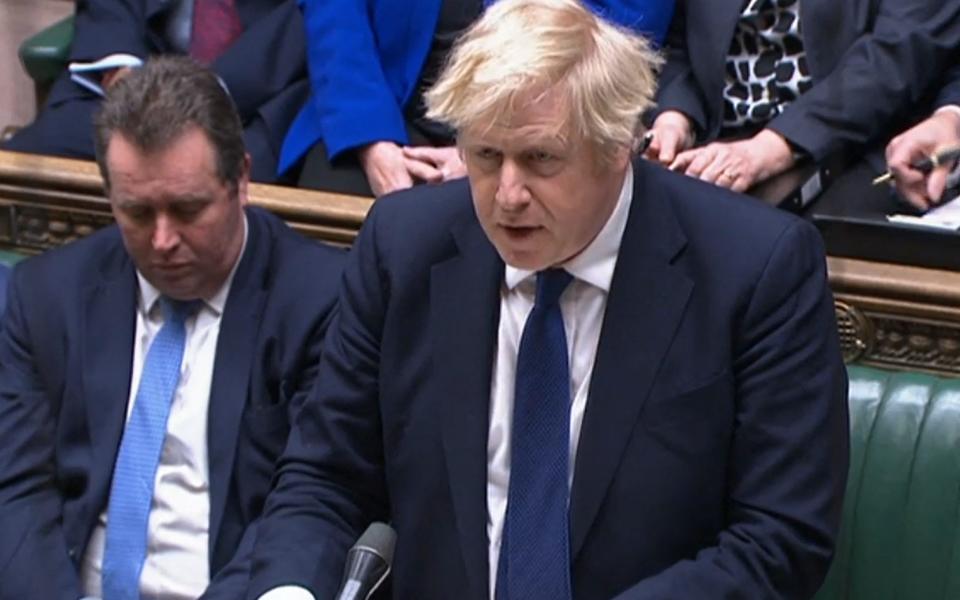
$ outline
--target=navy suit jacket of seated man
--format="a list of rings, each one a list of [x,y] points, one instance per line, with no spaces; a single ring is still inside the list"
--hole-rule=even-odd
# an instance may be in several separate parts
[[[278,456],[286,443],[290,418],[315,380],[323,336],[332,317],[343,254],[297,235],[274,215],[245,205],[250,159],[244,151],[240,121],[214,75],[185,59],[156,59],[118,83],[99,116],[99,154],[116,224],[77,242],[19,263],[13,271],[8,309],[0,333],[0,592],[2,600],[160,597],[165,599],[242,597],[255,530]],[[168,306],[192,304],[192,313],[179,323]],[[157,372],[166,366],[173,376],[158,384]],[[153,455],[149,462],[131,457]]]
[[[442,77],[427,96],[431,115],[456,129],[469,179],[384,197],[375,204],[347,262],[336,324],[331,328],[317,386],[297,418],[258,532],[249,598],[334,598],[349,546],[372,520],[390,521],[398,537],[387,597],[422,600],[810,598],[829,567],[837,535],[848,460],[846,383],[821,241],[811,225],[750,199],[630,158],[641,112],[651,104],[656,58],[641,39],[601,21],[574,0],[501,0],[460,40]]]

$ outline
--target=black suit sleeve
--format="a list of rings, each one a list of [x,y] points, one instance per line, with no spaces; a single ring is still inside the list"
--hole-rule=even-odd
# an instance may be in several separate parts
[[[651,114],[651,122],[661,111],[674,110],[684,113],[693,123],[698,133],[708,130],[708,117],[705,109],[706,103],[703,92],[694,75],[686,42],[687,31],[686,2],[681,1],[677,3],[665,44],[664,54],[666,59],[661,73],[657,101],[658,107]]]
[[[958,51],[958,64],[949,73],[946,78],[946,83],[940,92],[937,99],[936,106],[940,107],[948,105],[960,105],[960,51]]]
[[[870,30],[859,37],[836,62],[831,71],[771,122],[769,127],[809,153],[816,160],[822,160],[833,153],[878,142],[891,133],[888,128],[928,95],[949,55],[960,43],[960,4],[930,0],[880,0]]]
[[[0,454],[0,585],[0,600],[34,598],[57,600],[76,600],[82,595],[77,570],[69,554],[61,526],[62,500],[56,485],[54,469],[56,407],[51,398],[56,396],[41,383],[35,362],[35,340],[31,335],[27,306],[36,291],[25,288],[22,268],[16,268],[10,281],[9,302],[0,331]]]
[[[836,328],[832,300],[827,283],[822,246],[813,227],[797,222],[781,237],[753,291],[734,342],[734,367],[737,406],[728,477],[728,523],[709,547],[626,590],[617,597],[623,600],[749,598],[807,599],[813,596],[826,574],[839,524],[848,460],[847,381],[836,336],[825,334]]]

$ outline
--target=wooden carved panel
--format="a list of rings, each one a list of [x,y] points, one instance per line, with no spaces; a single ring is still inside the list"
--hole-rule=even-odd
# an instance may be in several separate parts
[[[836,313],[845,359],[887,367],[960,375],[960,273],[831,257],[827,259],[830,282],[836,298]],[[112,221],[108,202],[104,199],[102,182],[95,163],[4,152],[0,150],[0,247],[33,254],[88,234]],[[371,204],[372,199],[274,186],[252,184],[249,189],[250,202],[272,211],[303,233],[320,240],[345,245],[351,244]]]
[[[112,221],[109,206],[103,195],[103,183],[95,163],[57,158],[0,151],[0,246],[22,252],[33,253],[57,246],[87,234]],[[328,193],[262,184],[250,184],[249,199],[251,203],[268,209],[286,220],[296,229],[309,236],[335,244],[346,245],[352,242],[372,202],[370,198]]]

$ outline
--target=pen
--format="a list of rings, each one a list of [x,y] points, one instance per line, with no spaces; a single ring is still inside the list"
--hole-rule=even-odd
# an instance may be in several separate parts
[[[928,173],[939,166],[960,158],[960,146],[939,151],[930,156],[911,163],[912,167],[924,173]],[[872,182],[873,186],[889,181],[894,176],[888,171],[883,174],[875,178]]]
[[[649,147],[653,140],[654,136],[654,131],[647,131],[643,136],[641,140],[637,149],[637,154],[643,154]]]

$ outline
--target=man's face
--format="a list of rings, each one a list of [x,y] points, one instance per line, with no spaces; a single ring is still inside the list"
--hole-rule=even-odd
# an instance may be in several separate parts
[[[558,123],[566,122],[567,108],[556,92],[549,92],[521,103],[508,122],[495,124],[492,128],[472,127],[461,133],[459,143],[467,169],[476,212],[482,227],[504,261],[514,267],[531,270],[540,270],[563,263],[583,250],[600,231],[616,205],[629,159],[629,153],[625,148],[608,164],[600,164],[592,144],[571,139],[567,131],[558,131]]]
[[[110,138],[106,159],[110,182],[110,203],[128,252],[142,275],[164,295],[181,300],[211,297],[223,285],[237,258],[243,241],[243,205],[246,201],[249,161],[247,157],[240,180],[234,186],[222,181],[217,176],[215,151],[200,128],[190,128],[160,151],[145,152],[117,133]]]

